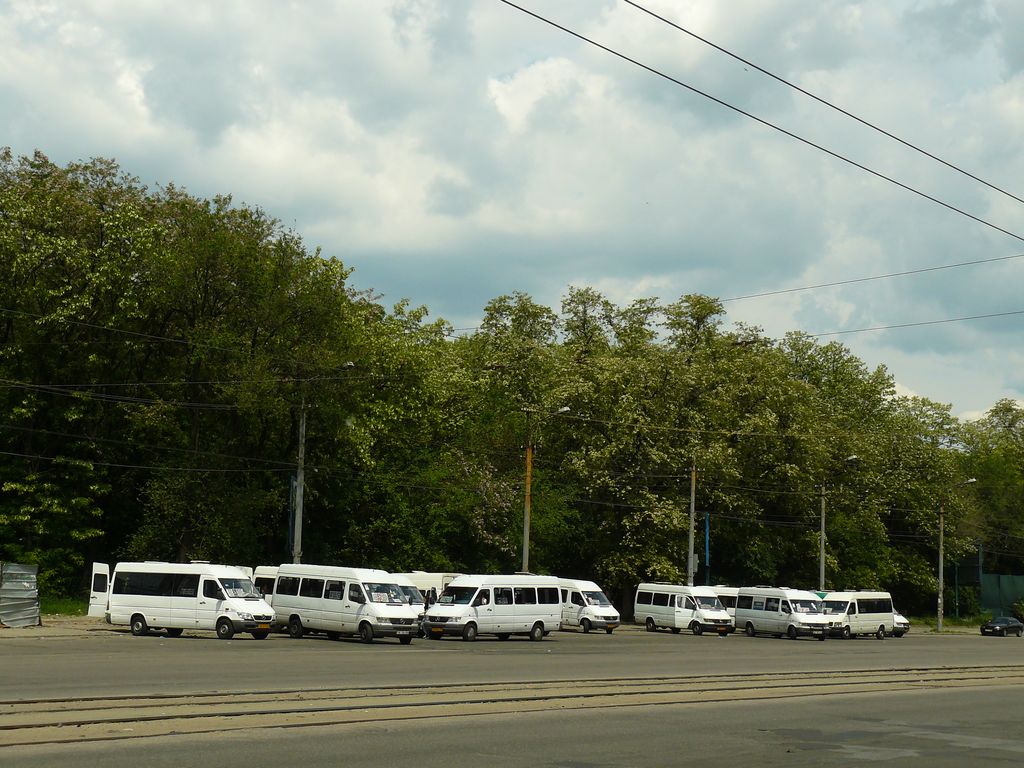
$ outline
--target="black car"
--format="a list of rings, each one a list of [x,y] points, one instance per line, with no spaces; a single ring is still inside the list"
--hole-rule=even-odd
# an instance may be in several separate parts
[[[1024,636],[1024,624],[1020,621],[1013,617],[1007,617],[995,617],[981,626],[980,630],[982,635],[996,635],[1005,636],[1014,634],[1018,637]]]

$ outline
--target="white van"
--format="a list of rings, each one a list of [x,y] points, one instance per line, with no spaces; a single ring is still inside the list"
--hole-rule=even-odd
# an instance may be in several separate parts
[[[269,599],[273,594],[274,584],[276,579],[278,568],[277,566],[257,566],[253,573],[252,579],[256,587],[264,597]]]
[[[831,634],[840,636],[846,639],[860,635],[874,635],[880,639],[895,633],[895,615],[890,593],[886,592],[858,591],[828,592],[822,601],[823,609],[830,622],[829,630]]]
[[[418,630],[418,613],[421,607],[411,605],[406,594],[390,574],[383,570],[302,564],[279,565],[271,602],[278,625],[286,626],[291,637],[300,638],[307,632],[324,632],[329,639],[336,639],[342,635],[358,635],[364,643],[371,643],[376,637],[397,637],[401,644],[409,644]]]
[[[409,579],[421,593],[429,604],[433,604],[451,581],[464,574],[449,572],[434,572],[414,571],[398,574]]]
[[[425,617],[427,600],[414,583],[413,581],[403,574],[399,574],[391,573],[390,578],[405,594],[408,599],[411,606],[417,610],[416,637],[423,637],[424,633],[421,627]]]
[[[588,633],[593,629],[604,629],[608,635],[620,624],[619,614],[597,584],[591,581],[568,579],[560,579],[559,584],[561,595],[561,616],[560,629],[579,627],[583,633]]]
[[[558,628],[561,618],[561,604],[559,598],[559,581],[554,576],[518,575],[464,575],[452,580],[440,595],[436,603],[429,608],[423,628],[428,637],[439,639],[444,635],[461,635],[465,641],[474,641],[480,633],[493,634],[503,641],[512,635],[528,635],[531,640],[539,641],[551,631]]]
[[[133,635],[145,635],[152,629],[164,629],[169,637],[179,637],[185,629],[214,630],[219,638],[230,639],[238,632],[247,632],[257,639],[266,639],[272,627],[273,609],[264,601],[247,575],[237,567],[205,563],[129,562],[115,565],[111,579],[109,566],[104,563],[93,563],[89,616],[106,616],[108,624],[129,625]]]
[[[665,583],[641,583],[637,589],[634,605],[634,621],[638,624],[644,624],[650,633],[666,626],[675,634],[685,628],[700,636],[705,630],[724,635],[734,632],[733,621],[723,606],[713,588],[705,586],[690,586]]]
[[[715,585],[712,589],[718,597],[723,606],[732,618],[735,619],[736,604],[739,587],[734,587],[722,585]]]
[[[774,634],[777,638],[786,635],[793,639],[803,635],[810,635],[824,641],[828,634],[829,620],[821,611],[821,599],[812,592],[784,587],[743,587],[738,590],[735,620],[737,628],[742,627],[750,638],[759,633]]]

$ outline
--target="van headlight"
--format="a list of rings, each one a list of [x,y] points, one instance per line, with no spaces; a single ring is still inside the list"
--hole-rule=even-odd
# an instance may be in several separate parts
[[[252,613],[243,612],[236,612],[240,620],[247,621],[254,621]]]
[[[377,616],[375,621],[379,624],[388,624],[392,623],[391,618],[383,616]]]

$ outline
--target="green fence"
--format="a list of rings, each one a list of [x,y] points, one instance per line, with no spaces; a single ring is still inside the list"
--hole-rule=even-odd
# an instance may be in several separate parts
[[[990,611],[995,615],[1009,615],[1012,611],[1014,603],[1024,600],[1024,575],[1008,575],[983,573],[982,577],[981,592],[981,602],[983,609]]]

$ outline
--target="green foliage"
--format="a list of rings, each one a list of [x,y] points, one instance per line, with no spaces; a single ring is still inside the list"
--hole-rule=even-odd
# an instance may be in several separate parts
[[[695,466],[696,551],[703,560],[704,523],[709,522],[711,563],[702,563],[696,580],[817,587],[820,506],[826,509],[828,587],[890,588],[902,608],[925,613],[934,605],[938,510],[943,509],[947,558],[954,563],[982,545],[988,563],[1011,570],[1024,566],[1024,410],[1003,400],[980,422],[963,426],[941,404],[898,396],[885,368],[870,370],[843,346],[793,334],[777,342],[751,326],[726,327],[723,304],[716,298],[691,293],[668,303],[646,297],[621,308],[592,288],[571,288],[556,311],[519,292],[489,301],[478,332],[454,339],[446,323],[403,301],[386,310],[371,293],[350,287],[348,267],[306,245],[263,211],[220,197],[202,200],[172,185],[150,192],[108,159],[57,167],[41,155],[15,159],[8,150],[0,161],[0,558],[39,564],[43,592],[75,594],[86,585],[90,560],[203,558],[252,565],[288,561],[289,483],[297,468],[300,421],[306,423],[303,560],[405,570],[510,571],[520,567],[526,444],[533,445],[531,570],[597,579],[614,594],[626,594],[639,580],[685,580],[690,519],[691,466]]]

